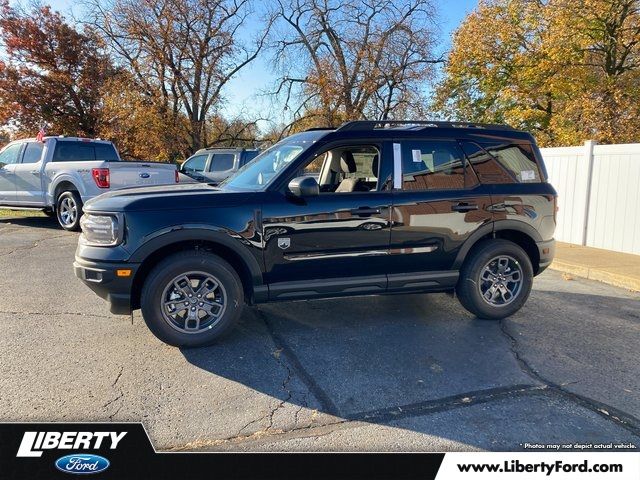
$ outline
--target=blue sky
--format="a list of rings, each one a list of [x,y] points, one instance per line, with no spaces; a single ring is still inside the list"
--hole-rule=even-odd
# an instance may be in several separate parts
[[[231,118],[244,114],[253,116],[262,114],[276,120],[276,116],[281,115],[284,120],[284,115],[276,106],[275,110],[269,101],[262,93],[270,90],[274,85],[276,79],[273,73],[273,68],[269,63],[268,55],[263,55],[247,67],[228,84],[224,93],[226,101],[222,111]],[[440,48],[447,48],[450,43],[451,34],[467,14],[475,8],[478,0],[435,0],[442,26],[442,44]],[[49,3],[54,9],[59,11],[69,18],[71,13],[79,16],[82,12],[73,0],[41,0],[43,4]],[[248,24],[246,29],[250,30],[260,26]]]

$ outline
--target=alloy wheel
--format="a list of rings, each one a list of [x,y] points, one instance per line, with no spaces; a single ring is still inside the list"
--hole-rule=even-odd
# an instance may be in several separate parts
[[[223,285],[216,277],[206,272],[192,271],[175,277],[166,286],[161,297],[160,307],[164,320],[173,328],[183,333],[194,334],[214,327],[222,318],[226,309],[227,296]]]
[[[501,255],[491,259],[481,270],[478,286],[481,296],[485,302],[492,306],[499,307],[507,305],[513,302],[521,292],[523,283],[523,273],[522,268],[518,261],[512,257],[507,255]]]
[[[60,211],[60,218],[62,223],[66,226],[73,225],[75,222],[78,214],[78,210],[77,205],[75,201],[72,197],[65,197],[61,202],[59,207]]]

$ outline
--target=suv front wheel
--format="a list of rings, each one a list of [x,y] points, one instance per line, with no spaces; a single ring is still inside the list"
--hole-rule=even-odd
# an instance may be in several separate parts
[[[161,262],[150,272],[145,281],[141,294],[141,308],[143,317],[147,325],[154,335],[164,342],[174,346],[185,347],[205,346],[212,343],[233,327],[241,314],[244,301],[244,294],[241,282],[235,270],[223,259],[209,252],[193,250],[174,254]]]
[[[479,318],[488,319],[502,319],[515,313],[524,305],[531,291],[533,280],[533,270],[531,262],[525,251],[518,245],[510,241],[502,239],[492,239],[484,241],[475,247],[462,268],[456,291],[459,299],[464,308]]]

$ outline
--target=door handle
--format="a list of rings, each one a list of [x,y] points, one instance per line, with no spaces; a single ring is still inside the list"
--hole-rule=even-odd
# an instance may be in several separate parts
[[[479,209],[478,205],[464,202],[461,202],[451,207],[452,211],[463,212],[465,212]]]
[[[29,172],[34,175],[39,175],[40,173],[40,171],[38,170],[33,170]]]
[[[361,207],[359,208],[350,210],[350,214],[357,216],[369,216],[377,214],[380,214],[381,210],[378,208]]]

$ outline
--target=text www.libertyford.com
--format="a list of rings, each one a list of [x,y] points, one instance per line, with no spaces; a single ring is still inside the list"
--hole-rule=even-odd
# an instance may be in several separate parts
[[[622,464],[617,464],[597,463],[589,464],[588,459],[581,463],[566,463],[559,460],[553,463],[543,462],[522,462],[518,460],[507,460],[502,463],[471,463],[457,464],[459,471],[463,473],[471,472],[478,473],[484,472],[491,473],[545,473],[548,477],[554,473],[585,473],[589,472],[598,473],[623,473],[623,468]]]

